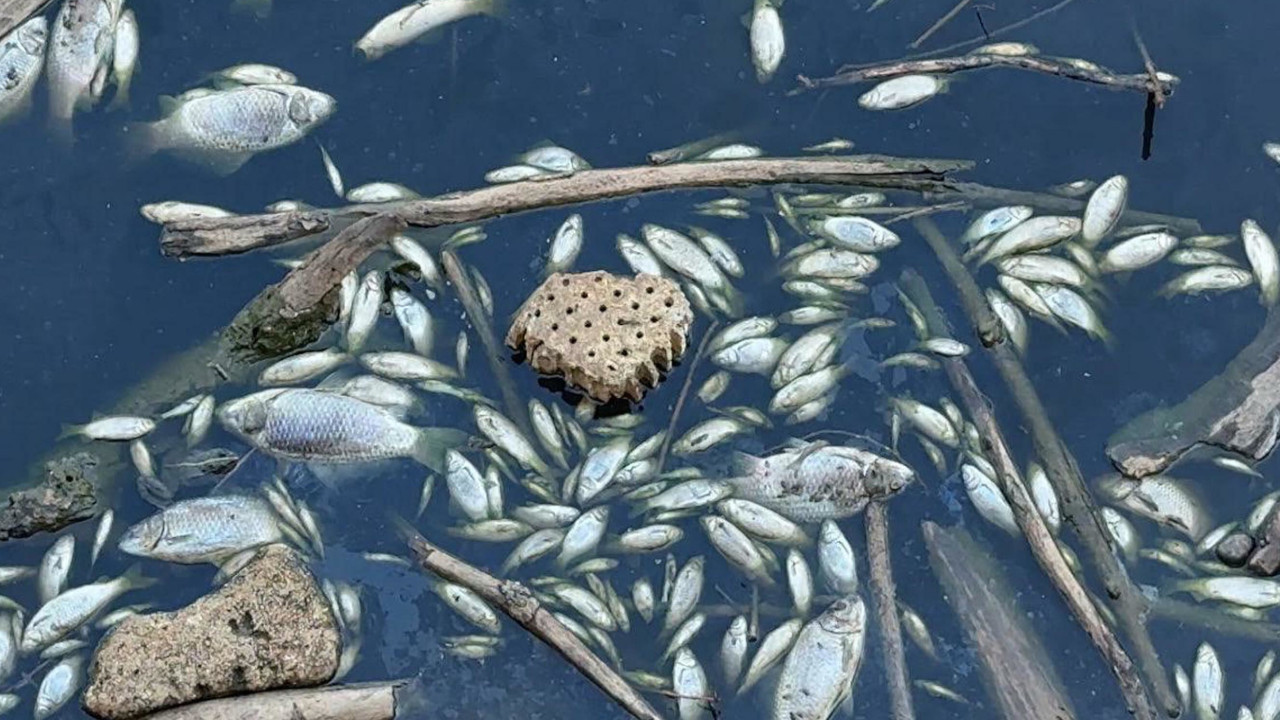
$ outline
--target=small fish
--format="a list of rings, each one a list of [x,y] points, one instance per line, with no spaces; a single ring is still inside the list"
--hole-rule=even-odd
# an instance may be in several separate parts
[[[1235,241],[1235,237],[1230,235],[1225,235],[1203,234],[1184,238],[1183,243],[1186,247],[1193,248],[1213,249],[1223,247],[1231,244]]]
[[[487,172],[484,176],[485,181],[492,184],[502,184],[521,181],[554,174],[540,168],[528,165],[520,164],[501,167]]]
[[[583,220],[581,215],[576,213],[569,216],[560,226],[550,241],[550,248],[544,274],[549,275],[556,272],[568,272],[581,251],[583,242]]]
[[[702,720],[707,716],[708,700],[710,690],[706,674],[694,654],[687,648],[681,648],[676,652],[672,672],[672,689],[677,698],[677,707],[679,720]]]
[[[824,367],[799,377],[778,389],[770,400],[769,412],[776,414],[784,414],[792,412],[806,404],[833,393],[841,379],[850,371],[844,364]]]
[[[830,351],[837,349],[845,334],[840,323],[833,323],[811,329],[788,346],[778,358],[772,374],[770,384],[776,390],[782,388],[798,378],[820,368],[822,358]]]
[[[884,251],[900,245],[900,238],[896,233],[868,218],[850,215],[825,217],[819,221],[814,221],[810,226],[813,231],[840,248],[860,253],[871,253]]]
[[[417,192],[401,184],[382,181],[375,181],[358,186],[347,191],[345,197],[349,202],[358,203],[382,203],[400,200],[416,199],[420,196]]]
[[[0,122],[25,111],[31,105],[31,94],[44,68],[46,47],[48,40],[48,21],[41,15],[36,15],[0,39],[0,77],[5,79],[0,86]]]
[[[756,583],[769,587],[775,584],[767,569],[759,547],[736,526],[722,517],[714,515],[705,515],[700,518],[700,522],[709,541],[727,562]]]
[[[1171,590],[1175,592],[1187,592],[1198,600],[1214,600],[1252,608],[1266,609],[1280,605],[1280,582],[1269,579],[1240,576],[1225,576],[1200,578],[1179,581],[1172,584]]]
[[[762,148],[742,143],[732,143],[712,148],[696,156],[693,160],[706,161],[717,161],[747,159],[763,156]],[[735,207],[721,207],[713,209],[741,212]]]
[[[521,162],[548,172],[569,174],[582,170],[590,169],[590,165],[582,158],[571,150],[560,146],[548,143],[536,147],[520,155],[517,160]]]
[[[119,596],[130,590],[146,586],[152,582],[141,577],[135,569],[115,579],[85,585],[66,591],[42,606],[28,622],[22,636],[20,646],[23,653],[31,653],[51,645],[83,625],[104,609]]]
[[[97,95],[93,90],[94,84],[104,81],[111,64],[115,30],[123,4],[117,0],[70,0],[63,3],[54,21],[48,52],[47,71],[49,82],[50,117],[68,124],[77,107],[85,107],[93,104]],[[12,74],[15,68],[7,68]]]
[[[781,338],[767,337],[755,337],[742,340],[711,354],[710,359],[718,367],[732,372],[765,375],[771,373],[779,359],[790,344]]]
[[[737,682],[742,672],[748,647],[748,621],[744,615],[738,615],[730,623],[722,639],[720,649],[720,663],[725,682],[728,687],[733,687]]]
[[[1092,191],[1098,186],[1098,182],[1088,179],[1081,179],[1048,187],[1049,192],[1065,197],[1078,198]]]
[[[1017,535],[1020,531],[1012,509],[996,481],[976,466],[967,463],[961,466],[961,473],[967,495],[980,515],[989,522],[1012,535]]]
[[[821,615],[808,623],[800,630],[782,668],[774,695],[772,716],[773,720],[792,720],[798,718],[831,718],[837,707],[850,695],[863,658],[866,639],[866,611],[863,601],[855,596],[838,599]]]
[[[704,573],[705,559],[701,556],[694,556],[679,571],[672,582],[663,623],[660,632],[661,637],[669,635],[679,626],[692,616],[699,602],[704,585]]]
[[[1103,324],[1097,312],[1085,298],[1070,288],[1047,283],[1038,283],[1033,286],[1035,290],[1055,316],[1066,322],[1083,330],[1091,336],[1108,344],[1112,341],[1110,334]]]
[[[1098,492],[1108,501],[1114,503],[1127,510],[1179,531],[1196,542],[1215,526],[1190,482],[1165,475],[1151,476],[1140,481],[1135,481],[1113,474],[1100,479],[1097,483]]]
[[[1196,295],[1214,292],[1232,291],[1246,287],[1255,280],[1251,273],[1240,268],[1214,265],[1200,268],[1185,273],[1170,281],[1158,291],[1158,296],[1169,297],[1178,294],[1189,294]]]
[[[1154,232],[1136,236],[1125,240],[1111,248],[1103,255],[1098,267],[1099,271],[1107,273],[1137,270],[1158,263],[1178,245],[1178,237],[1166,232]]]
[[[1061,527],[1061,515],[1060,506],[1056,492],[1043,467],[1038,463],[1030,463],[1025,476],[1030,494],[1034,504],[1052,533],[1056,535]]]
[[[433,589],[436,593],[446,604],[463,618],[477,627],[491,634],[496,635],[500,632],[500,623],[497,613],[475,592],[463,586],[447,582],[438,582],[433,585]]]
[[[259,384],[265,386],[297,384],[314,379],[330,372],[350,360],[350,356],[339,350],[332,348],[327,350],[303,352],[277,361],[263,370],[259,377]]]
[[[853,549],[848,540],[833,520],[824,520],[821,526],[818,542],[818,554],[819,574],[823,579],[824,585],[828,591],[838,596],[847,596],[855,594],[858,588],[858,579]]]
[[[150,451],[143,439],[139,438],[130,442],[130,456],[135,468],[141,477],[146,478],[155,478],[157,475],[154,460]]]
[[[842,138],[832,138],[834,139],[817,144],[804,147],[803,150],[807,152],[822,153],[830,153],[839,152],[852,149],[855,145],[852,141]]]
[[[537,453],[536,449],[513,422],[498,411],[486,406],[477,405],[473,410],[475,422],[480,432],[497,446],[517,460],[523,467],[546,477],[552,476],[550,469]]]
[[[664,276],[668,274],[661,262],[648,247],[628,235],[619,234],[616,239],[617,248],[619,253],[634,273],[639,274],[649,274],[657,276]]]
[[[280,541],[283,537],[278,516],[266,502],[259,498],[241,495],[221,495],[180,501],[127,529],[119,540],[119,549],[126,554],[185,564],[212,562],[219,563],[236,554],[255,547]]]
[[[1093,192],[1088,201],[1084,210],[1081,228],[1081,239],[1086,248],[1093,249],[1113,230],[1126,209],[1129,185],[1127,177],[1120,175],[1115,175],[1101,183]]]
[[[413,239],[405,235],[397,235],[392,238],[391,243],[392,248],[397,254],[415,267],[424,281],[430,286],[438,290],[444,289],[444,280],[437,263],[429,252]]]
[[[755,69],[758,82],[767,83],[777,71],[786,51],[784,31],[778,11],[771,0],[755,0],[749,31],[749,35],[752,59]]]
[[[1021,310],[1002,292],[993,288],[987,288],[984,293],[993,311],[999,319],[1010,339],[1021,353],[1025,353],[1027,348],[1029,329],[1026,319]]]
[[[155,421],[149,418],[133,416],[108,416],[90,422],[81,426],[70,426],[64,430],[64,435],[79,435],[87,439],[92,440],[124,442],[138,439],[152,432],[156,426]]]
[[[706,624],[706,615],[700,612],[692,615],[673,632],[664,652],[659,656],[659,664],[663,664],[677,651],[687,646]]]
[[[1039,50],[1034,45],[1018,42],[999,42],[981,46],[971,51],[971,54],[983,54],[1005,56],[1026,56],[1039,54]]]
[[[936,355],[943,357],[954,358],[963,357],[969,353],[970,349],[968,345],[950,338],[936,337],[938,338],[931,338],[921,343],[921,348]]]
[[[579,506],[584,506],[594,499],[612,483],[630,450],[631,445],[629,437],[622,437],[590,451],[581,464],[576,494]]]
[[[990,247],[981,260],[982,265],[999,259],[1032,252],[1054,246],[1072,237],[1081,232],[1082,223],[1078,218],[1067,216],[1036,216],[1023,221],[1002,235]],[[1019,276],[1006,270],[1003,263],[1000,267],[1002,272]]]
[[[457,377],[457,371],[441,363],[414,353],[388,351],[384,352],[366,353],[359,358],[361,364],[375,374],[394,380],[412,381],[449,380]]]
[[[1264,307],[1273,307],[1280,299],[1280,259],[1273,241],[1253,219],[1246,219],[1241,225],[1241,236],[1246,255],[1260,290],[1260,301]]]
[[[633,582],[631,596],[633,606],[643,619],[647,622],[652,622],[655,612],[655,599],[652,586],[647,578],[642,577]]]
[[[297,83],[297,77],[293,73],[275,66],[258,63],[245,63],[232,66],[210,74],[210,78],[218,84],[247,85],[292,85]]]
[[[803,625],[803,621],[797,618],[792,618],[768,633],[761,641],[747,669],[743,680],[737,691],[738,696],[743,695],[765,676],[775,665],[787,655]]]
[[[75,696],[83,682],[83,655],[71,655],[64,658],[49,671],[42,680],[36,695],[34,716],[35,720],[44,720],[60,709]]]
[[[871,499],[890,497],[903,490],[915,475],[907,466],[860,449],[849,447],[824,447],[811,445],[798,450],[786,450],[764,458],[738,453],[735,461],[738,477],[728,480],[737,497],[754,501],[797,522],[811,522],[848,517],[860,512]]]
[[[390,51],[408,44],[431,31],[464,18],[477,15],[496,15],[502,10],[502,4],[496,0],[418,0],[382,18],[355,43],[355,48],[363,54],[366,60],[378,59]]]
[[[808,616],[811,610],[814,593],[814,582],[810,567],[804,556],[800,551],[793,547],[789,550],[786,560],[785,567],[788,587],[796,615],[802,618]]]
[[[689,232],[722,271],[733,278],[741,278],[745,272],[741,260],[728,242],[722,237],[704,229],[696,227],[690,227]]]
[[[111,532],[114,520],[114,510],[109,508],[102,515],[95,533],[94,539],[91,551],[90,564],[90,568],[94,565]]]
[[[898,606],[900,613],[902,628],[917,647],[932,659],[938,660],[938,653],[931,634],[922,618],[912,608],[899,601]]]
[[[1209,643],[1201,643],[1197,649],[1192,671],[1193,704],[1198,720],[1218,720],[1223,707],[1225,693],[1223,671],[1217,652]]]
[[[142,151],[171,150],[181,156],[207,165],[220,174],[231,174],[257,153],[286,146],[299,140],[330,117],[336,110],[336,100],[325,93],[295,85],[252,85],[218,92],[181,103],[161,120],[136,126],[134,132]]]
[[[445,454],[445,480],[453,503],[470,521],[479,521],[489,518],[488,499],[485,490],[483,477],[478,469],[460,453],[450,448]]]
[[[609,516],[609,506],[601,505],[581,514],[568,528],[556,561],[558,567],[563,568],[594,552],[599,545],[607,528]]]
[[[332,189],[337,197],[344,198],[345,193],[344,182],[340,172],[330,155],[323,145],[317,143],[322,157],[322,161],[327,177]]]
[[[944,91],[947,84],[945,79],[935,75],[916,74],[902,76],[881,82],[869,91],[860,96],[858,102],[861,107],[870,110],[892,110],[908,108],[923,102]]]
[[[1029,218],[1034,214],[1034,209],[1029,206],[1002,206],[985,212],[978,216],[968,227],[961,237],[961,242],[967,245],[973,245],[991,236],[1005,233]]]
[[[672,445],[671,452],[677,456],[686,456],[702,452],[715,446],[734,436],[747,432],[750,428],[738,419],[729,417],[715,417],[702,422],[692,428]]]
[[[1232,266],[1237,264],[1235,259],[1217,250],[1205,248],[1186,247],[1171,252],[1168,259],[1171,263],[1184,266],[1202,266],[1217,265]]]
[[[345,344],[350,352],[355,353],[361,350],[374,328],[380,315],[383,296],[384,275],[379,271],[373,269],[363,276],[352,300],[345,338]]]
[[[712,299],[723,298],[721,309],[731,315],[738,315],[742,304],[741,296],[733,287],[725,274],[696,242],[684,235],[673,230],[652,224],[644,224],[641,230],[643,240],[659,259],[675,271],[704,287],[711,295]]]
[[[60,537],[50,547],[43,557],[38,574],[38,595],[42,604],[47,603],[59,594],[65,589],[74,558],[75,540],[73,535],[68,534]]]
[[[698,389],[695,394],[704,404],[710,404],[719,398],[727,389],[732,376],[726,370],[720,370],[710,375]]]
[[[832,249],[828,248],[815,250],[797,257],[782,267],[782,273],[789,277],[802,277],[814,279],[862,279],[875,272],[879,266],[879,260],[873,255],[846,249]]]
[[[718,503],[717,510],[731,522],[760,541],[798,547],[808,545],[811,540],[801,527],[784,516],[760,504],[740,498],[731,498]]]
[[[18,639],[14,635],[9,616],[0,614],[0,682],[7,680],[15,668],[18,654]],[[0,714],[4,710],[0,708]]]
[[[425,357],[430,355],[434,344],[434,322],[428,309],[408,292],[398,287],[392,287],[390,294],[393,312],[402,330],[405,340],[416,353]]]
[[[970,704],[967,699],[954,690],[935,682],[920,679],[916,679],[912,684],[932,696],[952,701],[964,705]]]
[[[305,389],[274,389],[260,392],[228,402],[218,409],[218,418],[224,426],[267,454],[291,460],[320,463],[348,463],[403,457],[410,457],[438,471],[443,467],[445,451],[463,440],[462,433],[452,429],[415,427],[405,424],[383,408],[341,394]]]

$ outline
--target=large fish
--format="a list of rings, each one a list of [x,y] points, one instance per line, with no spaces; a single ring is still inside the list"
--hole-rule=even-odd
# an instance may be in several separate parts
[[[48,29],[47,20],[42,16],[35,16],[0,40],[0,121],[24,109],[29,105],[32,90],[44,66]]]
[[[791,449],[763,458],[740,453],[735,457],[739,476],[729,480],[735,489],[735,495],[763,505],[797,522],[811,522],[848,517],[861,511],[870,500],[891,497],[907,486],[915,474],[906,465],[857,448],[842,446],[823,446],[811,444],[799,449]]]
[[[112,65],[115,29],[123,4],[122,0],[65,0],[55,20],[47,65],[49,80],[50,114],[54,120],[69,122],[78,104],[90,104],[94,99],[93,88],[100,74],[104,80]]]
[[[137,126],[139,149],[144,152],[167,150],[209,166],[218,172],[228,174],[235,171],[256,153],[286,146],[303,138],[309,131],[329,118],[337,108],[336,100],[325,93],[291,84],[262,84],[235,88],[202,95],[179,103],[161,120]]]
[[[418,428],[402,422],[385,409],[345,395],[311,389],[275,389],[260,392],[228,402],[218,409],[218,417],[224,426],[267,454],[287,459],[313,463],[350,463],[405,457],[412,458],[437,471],[443,471],[446,450],[464,441],[465,435],[457,430],[441,428]]]
[[[225,495],[192,499],[179,502],[129,528],[119,540],[119,549],[126,554],[185,564],[219,562],[247,549],[279,541],[283,537],[277,516],[267,501],[257,497],[242,495]]]

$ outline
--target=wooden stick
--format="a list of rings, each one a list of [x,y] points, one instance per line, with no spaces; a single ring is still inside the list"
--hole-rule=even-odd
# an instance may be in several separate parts
[[[670,418],[666,434],[663,440],[658,457],[655,475],[661,475],[673,441],[677,424],[691,387],[695,372],[710,340],[719,326],[719,321],[714,321],[706,330],[688,367],[686,377]]]
[[[408,545],[422,568],[449,581],[469,588],[555,650],[571,664],[634,717],[644,720],[662,720],[662,716],[627,682],[548,612],[524,584],[511,580],[500,580],[440,549],[409,528],[404,529],[409,534]]]
[[[969,4],[970,0],[959,0],[959,2],[927,29],[914,41],[909,45],[912,49],[916,49],[957,15]]]
[[[997,479],[1037,562],[1062,596],[1071,612],[1107,662],[1119,682],[1121,691],[1134,717],[1154,720],[1157,714],[1132,661],[1094,604],[1089,594],[1064,559],[1055,539],[1037,510],[990,407],[976,384],[965,362],[959,358],[942,358],[941,362],[950,380],[978,431],[984,453],[997,471]],[[924,315],[932,337],[950,337],[948,326],[923,279],[912,270],[903,273],[902,288]]]
[[[799,87],[790,94],[807,90],[885,80],[912,74],[949,74],[987,68],[1009,68],[1041,73],[1112,88],[1146,93],[1152,91],[1152,79],[1145,73],[1121,75],[1104,69],[1090,69],[1052,58],[1037,56],[1009,56],[982,53],[949,57],[898,61],[870,67],[847,70],[825,78],[812,78],[802,75],[798,76]],[[1172,80],[1161,80],[1157,84],[1162,93],[1171,94],[1176,82]]]
[[[954,610],[980,660],[984,683],[995,706],[1006,720],[1050,719],[1072,720],[1076,715],[1048,654],[1027,619],[1027,612],[1016,605],[1018,594],[1009,585],[999,564],[960,527],[944,528],[926,520],[922,527],[932,566],[945,592],[944,597]]]
[[[441,265],[448,280],[457,293],[459,301],[479,336],[490,366],[498,383],[508,417],[517,424],[527,437],[533,437],[532,428],[527,413],[527,407],[521,400],[502,354],[504,348],[498,341],[489,317],[479,300],[470,279],[452,249],[441,252]]]
[[[939,179],[948,173],[973,167],[968,161],[913,159],[868,155],[788,158],[765,158],[587,170],[572,174],[492,186],[430,198],[361,205],[304,213],[279,213],[219,218],[200,218],[166,224],[160,242],[162,251],[173,257],[233,254],[270,246],[323,230],[325,222],[337,218],[356,218],[377,214],[396,215],[412,226],[432,227],[484,220],[518,212],[622,197],[673,189],[791,183],[845,185],[879,183],[889,187],[899,180]]]
[[[406,694],[414,692],[415,682],[407,680],[326,686],[312,688],[263,692],[205,701],[173,708],[146,716],[145,720],[394,720],[398,717],[407,717],[412,714],[401,710],[412,710],[416,702],[406,702]]]
[[[1171,716],[1176,716],[1180,707],[1144,622],[1147,603],[1130,579],[1126,568],[1116,553],[1093,500],[1072,457],[1052,426],[1047,413],[1016,352],[980,289],[954,249],[930,218],[919,218],[913,222],[935,254],[959,296],[961,303],[981,342],[987,349],[1013,398],[1025,425],[1029,429],[1035,449],[1060,500],[1064,519],[1072,528],[1101,577],[1108,596],[1114,600],[1114,610],[1120,625],[1131,644],[1144,680],[1156,706]]]
[[[879,622],[880,638],[891,702],[891,717],[895,720],[914,720],[915,716],[897,608],[896,593],[889,552],[889,531],[887,511],[883,502],[873,501],[866,509],[866,531],[871,587]]]

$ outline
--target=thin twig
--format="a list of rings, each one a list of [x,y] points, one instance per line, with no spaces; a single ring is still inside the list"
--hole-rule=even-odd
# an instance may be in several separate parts
[[[925,31],[914,41],[909,45],[912,49],[916,49],[935,33],[956,16],[969,4],[970,0],[959,0],[959,2]]]
[[[1062,504],[1064,518],[1074,531],[1100,575],[1109,597],[1114,600],[1114,611],[1132,646],[1148,690],[1157,706],[1174,717],[1180,711],[1180,704],[1172,689],[1144,621],[1147,604],[1132,582],[1122,562],[1115,552],[1092,497],[1079,473],[1078,467],[1054,429],[1046,410],[1000,323],[973,278],[951,245],[930,218],[920,218],[913,222],[932,249],[959,295],[961,303],[983,346],[987,348],[1008,388],[1031,435],[1034,447]]]
[[[874,501],[867,506],[865,513],[867,551],[869,560],[870,582],[878,618],[882,649],[889,688],[893,720],[911,720],[915,718],[902,638],[897,609],[896,591],[889,553],[889,531],[887,511],[884,502]]]
[[[441,252],[441,264],[447,278],[457,293],[459,301],[480,338],[491,368],[497,380],[507,414],[529,437],[533,436],[525,405],[521,401],[502,355],[502,348],[497,339],[488,315],[479,301],[470,279],[453,251],[448,250]]]
[[[1133,37],[1143,60],[1149,83],[1148,92],[1153,95],[1156,108],[1163,108],[1166,100],[1166,93],[1155,65],[1135,24],[1131,21],[1131,29]]]
[[[409,546],[422,568],[449,581],[468,588],[550,646],[634,717],[644,720],[662,720],[662,716],[625,680],[541,605],[528,588],[516,581],[498,579],[433,545],[410,527],[402,519],[398,523],[407,537]]]
[[[710,340],[719,326],[719,321],[713,321],[711,325],[706,329],[693,357],[690,361],[681,391],[677,398],[658,457],[656,474],[662,473],[673,440],[676,427],[689,393],[696,370]]]
[[[907,75],[922,74],[942,75],[991,68],[1015,69],[1046,74],[1107,87],[1148,93],[1152,79],[1146,73],[1121,75],[1108,70],[1084,67],[1057,59],[1031,55],[1013,56],[982,53],[949,57],[896,61],[879,65],[842,71],[826,78],[812,78],[802,75],[798,76],[799,87],[789,92],[794,94],[808,90],[886,80]],[[1157,81],[1165,93],[1171,92],[1175,83],[1173,79]]]
[[[884,224],[889,225],[911,219],[944,212],[963,211],[968,211],[971,207],[970,203],[966,201],[956,201],[942,204],[920,207],[909,210],[886,221]]]

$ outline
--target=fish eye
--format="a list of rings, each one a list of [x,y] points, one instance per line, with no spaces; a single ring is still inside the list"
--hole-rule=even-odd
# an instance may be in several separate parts
[[[288,105],[288,114],[291,120],[300,125],[304,125],[313,122],[316,118],[316,114],[312,106],[311,100],[303,93],[296,93],[290,99]]]
[[[265,427],[267,419],[267,413],[265,405],[260,402],[254,401],[245,404],[240,413],[237,421],[241,431],[250,434],[255,433],[261,430]]]

